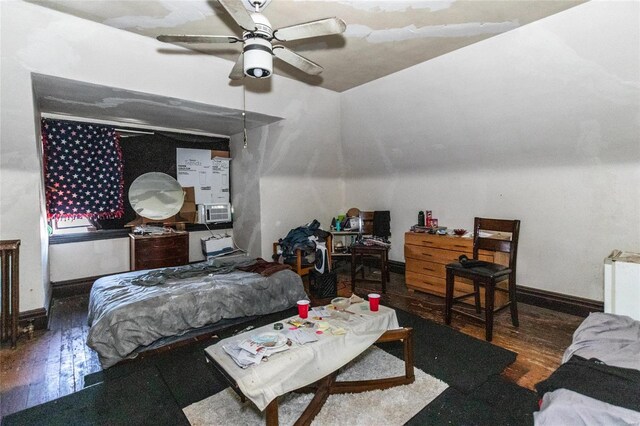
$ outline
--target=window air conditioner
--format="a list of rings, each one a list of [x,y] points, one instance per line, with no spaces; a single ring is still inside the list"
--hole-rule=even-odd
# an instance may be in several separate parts
[[[231,222],[231,203],[221,203],[217,204],[198,204],[198,223],[204,224],[207,223],[220,223]]]

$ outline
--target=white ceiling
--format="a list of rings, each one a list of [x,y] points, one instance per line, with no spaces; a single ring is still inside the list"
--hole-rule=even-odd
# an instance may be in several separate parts
[[[297,79],[310,84],[341,92],[417,64],[562,11],[579,4],[587,0],[418,0],[410,1],[396,0],[378,1],[356,0],[273,0],[264,11],[274,28],[335,16],[344,20],[348,24],[345,34],[290,42],[283,44],[324,67],[324,72],[319,76],[309,76],[279,61],[275,61],[275,73]],[[67,0],[29,0],[34,3],[82,18],[154,38],[162,34],[241,35],[239,28],[217,1],[193,0],[100,0],[87,1]],[[235,61],[241,48],[240,44],[226,45],[200,45],[191,45],[197,51]],[[167,45],[157,48],[169,55],[180,47]]]

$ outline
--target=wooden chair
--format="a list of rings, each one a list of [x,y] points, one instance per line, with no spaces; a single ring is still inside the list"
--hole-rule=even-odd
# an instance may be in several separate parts
[[[360,233],[364,235],[373,235],[373,221],[374,211],[361,211],[359,215],[361,226]]]
[[[303,251],[298,248],[295,252],[296,256],[295,261],[291,263],[288,263],[296,273],[302,277],[307,276],[310,272],[315,267],[315,263],[309,263],[305,262],[304,257],[305,257]],[[330,263],[331,260],[332,236],[329,234],[326,238],[327,254]],[[273,246],[273,254],[276,255],[278,249],[279,243],[274,241]]]
[[[520,220],[507,220],[480,218],[476,217],[474,221],[474,232],[473,261],[476,265],[469,267],[460,262],[451,263],[446,266],[446,285],[445,318],[446,324],[451,324],[452,310],[463,315],[481,320],[485,323],[485,333],[487,342],[492,340],[493,322],[494,313],[510,305],[512,323],[515,327],[519,326],[517,309],[516,286],[516,270],[517,250],[520,224]],[[481,311],[480,296],[480,285],[485,287],[485,314],[484,318],[459,310],[452,309],[455,302],[474,296],[475,310],[478,315]],[[508,266],[489,262],[477,262],[480,249],[496,252],[502,252],[508,254]],[[454,297],[454,289],[455,277],[466,278],[473,281],[474,292]],[[494,309],[495,290],[508,292],[509,301],[504,305]],[[508,280],[508,289],[496,288],[496,284]],[[510,240],[498,238],[501,233],[510,233]],[[498,232],[488,237],[480,236],[481,232],[493,232]]]

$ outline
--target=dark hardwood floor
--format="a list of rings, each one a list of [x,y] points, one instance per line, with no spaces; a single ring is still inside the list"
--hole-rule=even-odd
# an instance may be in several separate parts
[[[86,346],[88,294],[61,299],[56,299],[52,302],[49,331],[36,331],[31,341],[21,336],[17,349],[11,349],[8,344],[3,344],[0,349],[0,417],[68,394],[83,388],[84,375],[101,370],[96,353]],[[511,325],[508,309],[501,311],[495,318],[493,343],[518,353],[517,360],[503,372],[503,376],[523,387],[533,389],[534,384],[544,379],[559,366],[564,349],[570,344],[573,332],[584,318],[519,303],[520,328],[516,328]],[[408,311],[439,323],[443,323],[442,315],[444,303],[442,298],[416,292],[411,294],[405,288],[403,275],[393,273],[382,303]],[[453,315],[452,327],[462,332],[480,339],[484,339],[484,325],[462,317]],[[359,282],[356,293],[363,296],[372,291],[380,291],[379,283]],[[350,295],[346,269],[342,269],[338,293],[342,295]],[[378,271],[370,271],[369,279],[379,277]]]

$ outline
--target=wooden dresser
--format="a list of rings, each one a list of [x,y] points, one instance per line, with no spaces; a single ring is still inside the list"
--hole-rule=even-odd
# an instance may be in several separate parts
[[[129,234],[130,240],[130,270],[139,270],[184,265],[189,262],[189,236],[188,232],[180,231],[158,235],[139,235]]]
[[[406,232],[405,237],[404,253],[405,257],[405,279],[407,287],[410,291],[416,290],[444,297],[446,290],[446,264],[457,261],[460,255],[465,254],[471,259],[473,255],[473,239],[447,235],[445,236],[423,233]],[[456,278],[454,297],[456,296],[474,291],[472,281],[461,278]],[[479,259],[492,262],[503,263],[499,258],[494,259],[494,253],[482,251],[479,254]],[[503,304],[509,299],[503,293],[497,292],[495,296],[496,307]],[[484,306],[484,289],[481,287],[481,302]],[[473,305],[473,297],[464,301]]]

